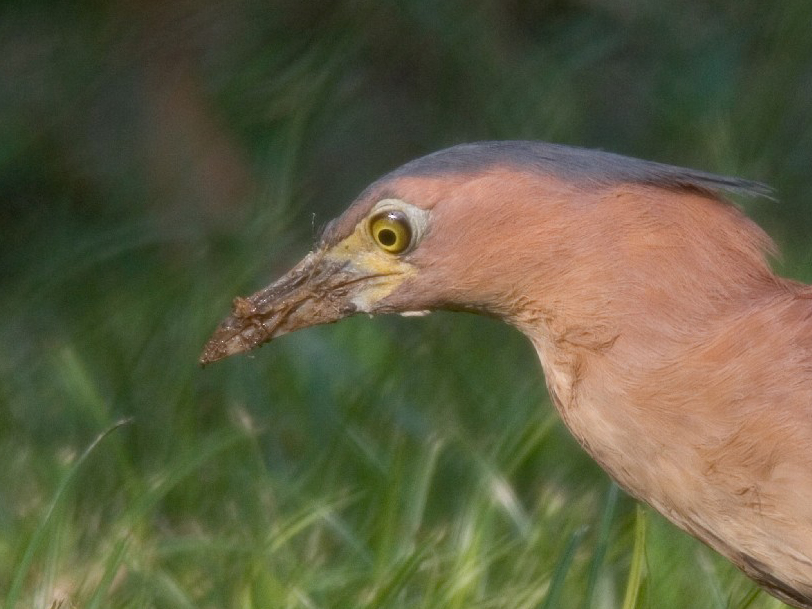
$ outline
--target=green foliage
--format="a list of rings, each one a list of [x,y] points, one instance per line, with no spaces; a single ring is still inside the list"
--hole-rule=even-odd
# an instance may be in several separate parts
[[[597,147],[770,181],[783,202],[743,202],[784,247],[783,272],[812,281],[811,215],[806,212],[812,157],[809,85],[812,80],[812,3],[790,0],[775,6],[753,0],[701,2],[385,2],[337,0],[330,2],[201,2],[176,4],[10,2],[0,9],[0,475],[0,600],[4,607],[233,608],[303,607],[618,608],[712,607],[762,609],[780,606],[721,559],[618,491],[570,438],[548,405],[536,356],[518,333],[491,320],[442,313],[423,319],[356,319],[282,338],[253,356],[198,369],[197,352],[235,295],[248,293],[293,263],[308,248],[313,230],[339,212],[367,182],[411,157],[458,141],[494,138],[537,138]]]

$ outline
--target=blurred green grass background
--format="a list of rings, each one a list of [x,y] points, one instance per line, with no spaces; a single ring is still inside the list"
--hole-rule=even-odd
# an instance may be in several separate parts
[[[782,607],[718,557],[618,491],[570,438],[548,404],[536,355],[518,332],[487,319],[443,313],[420,319],[355,319],[283,338],[255,354],[200,370],[196,363],[201,346],[236,295],[249,293],[283,271],[309,249],[316,228],[340,212],[368,182],[408,159],[462,141],[530,138],[587,146],[766,181],[776,187],[780,202],[741,201],[781,245],[780,271],[798,279],[812,280],[812,218],[808,205],[812,174],[812,6],[808,0],[700,0],[374,1],[17,2],[0,7],[0,482],[0,601],[3,607],[308,608],[773,608]]]

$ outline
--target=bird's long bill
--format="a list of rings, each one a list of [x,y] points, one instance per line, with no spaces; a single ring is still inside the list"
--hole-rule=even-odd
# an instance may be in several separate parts
[[[249,351],[279,336],[305,327],[333,322],[356,312],[356,306],[351,302],[353,285],[365,276],[354,269],[351,262],[333,259],[318,251],[309,254],[294,268],[274,283],[247,298],[235,298],[231,315],[222,321],[205,346],[199,362],[204,365],[232,355]]]

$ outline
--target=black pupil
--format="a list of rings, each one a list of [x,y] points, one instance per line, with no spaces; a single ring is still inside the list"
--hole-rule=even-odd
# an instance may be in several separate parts
[[[378,234],[378,238],[381,244],[385,246],[391,246],[395,244],[397,240],[397,236],[395,232],[391,229],[381,229]]]

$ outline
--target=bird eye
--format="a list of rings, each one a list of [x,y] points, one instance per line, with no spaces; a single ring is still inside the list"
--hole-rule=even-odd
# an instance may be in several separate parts
[[[372,217],[369,224],[372,237],[378,246],[388,253],[397,254],[404,252],[410,245],[412,241],[412,229],[406,216],[402,211],[390,210]]]

